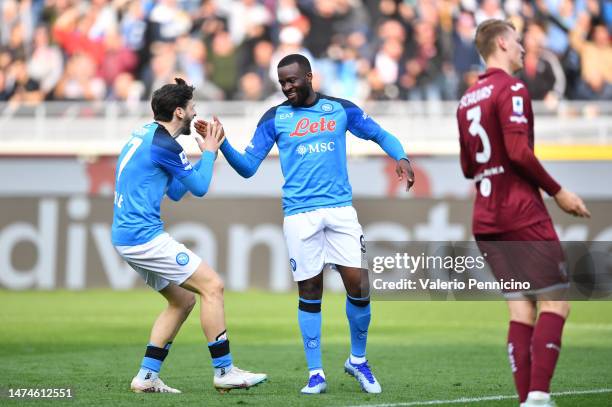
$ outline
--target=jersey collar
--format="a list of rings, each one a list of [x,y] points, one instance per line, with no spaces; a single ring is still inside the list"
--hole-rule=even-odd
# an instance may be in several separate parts
[[[479,75],[479,79],[483,79],[499,73],[502,73],[507,75],[505,71],[503,69],[499,68],[488,68],[485,72]]]
[[[320,99],[320,94],[317,92],[315,92],[315,99],[312,103],[308,104],[304,104],[298,107],[300,107],[307,108],[315,106],[319,101]]]
[[[168,131],[163,125],[156,121],[153,123],[157,124],[158,128],[162,129],[163,132],[170,137],[173,138],[171,134]]]

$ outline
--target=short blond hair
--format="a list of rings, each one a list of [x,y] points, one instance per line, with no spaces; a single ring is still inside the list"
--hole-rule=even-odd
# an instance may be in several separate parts
[[[475,39],[475,44],[478,51],[485,61],[496,49],[496,40],[500,35],[504,35],[511,30],[517,30],[511,22],[497,19],[490,19],[481,23],[477,28]]]

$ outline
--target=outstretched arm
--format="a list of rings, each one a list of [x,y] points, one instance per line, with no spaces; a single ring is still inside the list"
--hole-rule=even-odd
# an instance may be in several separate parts
[[[241,153],[232,147],[228,140],[226,139],[221,146],[221,150],[228,162],[238,174],[245,178],[249,178],[254,175],[263,160],[258,158],[247,152]]]
[[[376,142],[388,156],[396,160],[396,172],[400,181],[406,180],[406,192],[413,186],[415,179],[413,170],[401,143],[395,136],[385,130],[358,107],[350,102],[344,100],[343,104],[347,115],[348,130],[356,136],[363,139]]]
[[[220,148],[226,159],[232,168],[240,175],[245,178],[249,178],[255,174],[261,163],[265,158],[275,142],[274,119],[275,108],[268,111],[262,118],[258,124],[254,135],[246,151],[242,153],[233,148],[227,139],[222,143]],[[195,130],[200,134],[205,133],[207,126],[213,124],[200,120],[195,123]],[[213,122],[221,126],[219,119],[213,115]]]

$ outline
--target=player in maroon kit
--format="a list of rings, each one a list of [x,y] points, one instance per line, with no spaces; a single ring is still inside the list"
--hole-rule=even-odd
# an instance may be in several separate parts
[[[498,261],[503,258],[502,247],[495,253],[496,242],[519,241],[524,242],[523,247],[544,244],[546,250],[531,250],[542,256],[536,262],[518,259],[518,263],[529,264],[528,274],[536,285],[536,290],[528,292],[507,292],[510,320],[508,339],[508,353],[517,391],[522,406],[554,406],[550,398],[550,383],[560,350],[562,329],[569,312],[569,303],[549,294],[567,287],[561,247],[540,193],[540,188],[553,197],[562,210],[575,216],[586,217],[591,216],[582,200],[575,194],[563,188],[547,173],[534,154],[534,123],[530,97],[524,83],[511,75],[522,67],[524,51],[518,34],[512,24],[501,20],[488,20],[479,25],[475,39],[476,45],[487,66],[486,72],[480,76],[478,82],[466,91],[460,102],[457,113],[460,138],[462,171],[466,177],[475,180],[477,189],[473,217],[473,233],[482,251],[483,247],[493,249],[495,256],[489,256],[488,261],[497,279],[504,278],[516,268],[515,258]]]

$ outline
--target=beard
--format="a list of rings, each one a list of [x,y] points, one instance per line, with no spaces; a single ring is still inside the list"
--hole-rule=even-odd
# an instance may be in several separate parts
[[[194,117],[188,118],[187,117],[183,119],[182,126],[180,134],[185,135],[190,135],[191,133],[191,123]]]

